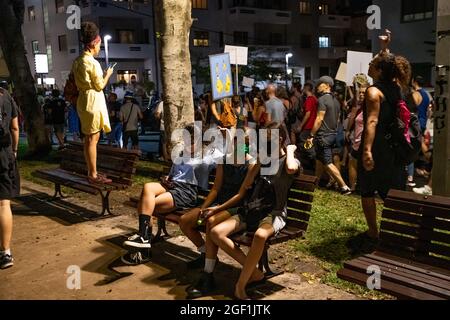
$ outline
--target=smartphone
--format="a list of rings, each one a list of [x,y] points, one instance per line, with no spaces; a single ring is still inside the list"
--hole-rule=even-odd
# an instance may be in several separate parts
[[[117,64],[117,62],[113,62],[115,63],[109,63],[108,68],[114,68]]]

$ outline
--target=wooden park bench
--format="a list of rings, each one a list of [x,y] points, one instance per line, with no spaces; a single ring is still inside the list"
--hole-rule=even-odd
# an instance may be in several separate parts
[[[55,183],[55,193],[53,198],[62,197],[61,186],[69,187],[79,191],[95,195],[100,194],[102,201],[102,210],[101,215],[112,214],[110,209],[109,198],[111,192],[117,190],[124,190],[132,185],[132,177],[136,170],[137,163],[139,159],[140,152],[136,150],[130,151],[106,146],[98,145],[97,150],[97,170],[112,179],[112,183],[104,184],[94,184],[89,182],[87,178],[87,167],[84,156],[82,143],[73,142],[69,142],[66,148],[57,153],[61,158],[59,168],[49,169],[40,169],[33,172],[33,175],[40,178]]]
[[[259,268],[265,273],[267,277],[272,277],[282,273],[280,272],[275,272],[270,269],[268,255],[268,250],[271,245],[285,242],[292,239],[303,238],[308,227],[314,194],[318,181],[317,177],[305,175],[301,175],[294,182],[289,192],[288,205],[288,209],[287,213],[288,217],[286,226],[279,234],[268,239],[263,254],[259,263]],[[176,211],[168,214],[153,214],[158,221],[158,229],[154,239],[162,238],[162,232],[166,236],[171,237],[166,229],[166,221],[179,225],[180,218],[187,211]],[[231,238],[236,244],[251,247],[254,233],[245,232],[232,235]],[[199,203],[203,202],[214,183],[214,174],[209,175],[209,191],[199,191]],[[132,197],[126,204],[136,208],[140,198]],[[200,227],[200,231],[205,232],[204,228]],[[165,173],[168,173],[168,168],[166,168]]]
[[[435,196],[424,196],[402,191],[391,190],[385,202],[380,229],[380,243],[374,252],[344,263],[344,268],[337,272],[339,278],[365,286],[367,279],[374,273],[368,274],[368,266],[378,266],[381,272],[380,291],[397,297],[401,299],[419,299],[423,300],[450,299],[450,198]]]

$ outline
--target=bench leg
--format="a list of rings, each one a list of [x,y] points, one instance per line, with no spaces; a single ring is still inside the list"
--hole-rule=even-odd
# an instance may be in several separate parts
[[[102,210],[101,215],[107,215],[105,214],[113,215],[110,209],[109,202],[109,196],[111,191],[107,191],[106,193],[101,192],[102,202]]]
[[[259,263],[259,269],[262,271],[264,271],[266,278],[272,278],[276,276],[280,275],[284,273],[283,271],[279,271],[275,270],[276,271],[271,270],[269,263],[268,254],[268,247],[265,247]]]
[[[59,184],[55,184],[55,193],[52,198],[52,200],[54,200],[58,198],[59,197],[63,199],[67,197],[62,194],[61,185]]]

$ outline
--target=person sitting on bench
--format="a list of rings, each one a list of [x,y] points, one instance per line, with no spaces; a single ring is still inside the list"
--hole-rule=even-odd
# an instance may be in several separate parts
[[[199,222],[206,223],[206,230],[208,230],[217,224],[226,220],[237,212],[237,207],[222,211],[218,214],[211,215],[206,219],[202,219],[202,213],[211,206],[215,207],[226,202],[238,193],[245,179],[253,181],[253,177],[259,172],[259,166],[245,150],[246,145],[241,148],[237,148],[237,139],[235,136],[234,141],[234,158],[227,160],[224,156],[223,163],[217,165],[213,187],[201,206],[190,211],[182,216],[179,223],[180,228],[187,237],[197,246],[198,250],[201,254],[199,258],[192,261],[188,262],[188,268],[192,269],[202,267],[205,262],[205,241],[197,227]],[[241,159],[243,153],[245,153],[245,164],[238,164],[237,159]]]
[[[138,208],[139,220],[139,232],[126,240],[123,244],[126,247],[133,249],[122,257],[122,262],[131,265],[136,265],[148,262],[150,259],[152,228],[151,218],[154,212],[161,213],[169,213],[181,209],[194,208],[197,204],[198,188],[207,189],[209,172],[210,166],[198,158],[199,150],[196,150],[196,142],[194,138],[195,127],[193,125],[186,128],[190,135],[190,143],[185,143],[181,164],[173,164],[168,176],[162,178],[160,183],[146,183],[143,188]],[[190,154],[192,158],[186,162],[184,155]]]
[[[277,192],[273,211],[259,223],[256,230],[247,230],[256,232],[247,257],[243,252],[228,236],[247,229],[245,212],[238,210],[238,214],[232,216],[228,219],[210,229],[206,239],[206,255],[205,268],[198,282],[187,290],[189,297],[193,298],[200,297],[214,290],[215,285],[213,275],[218,249],[219,247],[244,266],[235,289],[235,296],[239,299],[247,298],[245,290],[246,284],[264,281],[264,274],[255,267],[261,258],[266,240],[280,232],[286,226],[287,204],[288,192],[296,176],[300,171],[300,162],[295,157],[296,145],[283,146],[287,138],[286,130],[280,129],[279,125],[273,123],[267,126],[268,132],[268,143],[271,138],[271,132],[278,129],[279,135],[279,167],[275,175],[267,176]],[[244,181],[239,194],[220,206],[207,209],[209,215],[225,210],[236,205],[253,183],[256,175]]]

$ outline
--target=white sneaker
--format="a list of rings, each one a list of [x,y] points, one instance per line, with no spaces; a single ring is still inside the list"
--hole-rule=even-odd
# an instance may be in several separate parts
[[[423,186],[425,187],[419,188],[413,188],[413,192],[418,194],[425,195],[432,195],[432,188],[427,185]]]

